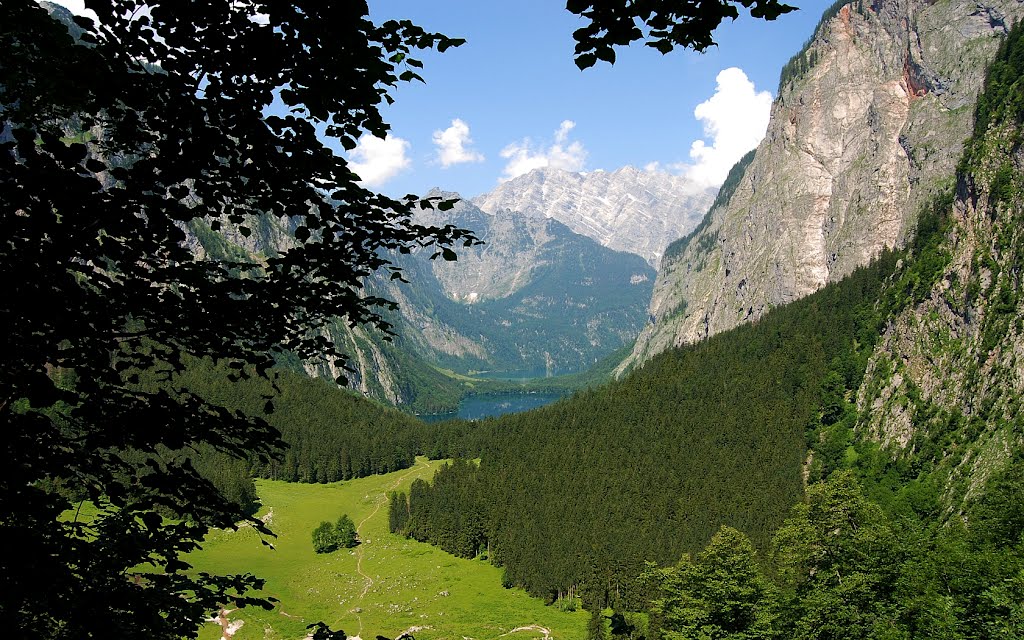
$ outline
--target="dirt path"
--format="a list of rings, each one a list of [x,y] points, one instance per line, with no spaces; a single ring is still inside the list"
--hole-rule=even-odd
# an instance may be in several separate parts
[[[365,553],[365,547],[373,541],[363,539],[363,530],[365,525],[374,518],[388,501],[387,494],[402,484],[410,476],[429,469],[428,461],[420,460],[417,465],[409,469],[384,489],[378,498],[372,512],[361,520],[356,527],[357,534],[361,542],[355,550],[357,560],[356,571],[364,580],[364,585],[356,601],[361,601],[375,584],[375,580],[363,570],[363,561]],[[529,624],[514,628],[507,632],[497,636],[495,640],[516,634],[529,632],[543,634],[541,640],[552,640],[550,629],[537,624]],[[362,640],[363,624],[360,607],[356,606],[353,610],[359,622],[359,628],[356,635],[350,636],[350,640]],[[420,630],[433,628],[429,626],[414,626],[402,632],[396,638],[411,637],[412,633]]]
[[[205,621],[219,624],[222,631],[222,640],[232,640],[235,634],[244,624],[244,620],[239,620],[232,622],[229,619],[229,615],[237,609],[228,610],[221,607],[217,616],[206,619]]]
[[[388,502],[388,493],[397,488],[405,479],[414,474],[429,469],[428,461],[422,460],[417,463],[419,464],[397,478],[394,482],[384,489],[377,501],[374,510],[359,522],[356,527],[357,535],[361,542],[357,546],[355,551],[357,560],[356,571],[364,580],[364,586],[357,600],[362,600],[375,583],[374,579],[364,572],[362,566],[364,555],[364,547],[372,541],[366,540],[364,543],[362,530],[365,524],[377,515],[381,507]],[[352,640],[361,640],[361,635],[363,631],[363,623],[359,607],[356,607],[355,613],[359,622],[359,629],[356,635],[352,636]]]
[[[551,636],[550,629],[536,624],[532,624],[530,625],[517,627],[506,633],[500,635],[498,638],[504,637],[516,633],[527,631],[535,631],[543,633],[543,640],[550,640]]]

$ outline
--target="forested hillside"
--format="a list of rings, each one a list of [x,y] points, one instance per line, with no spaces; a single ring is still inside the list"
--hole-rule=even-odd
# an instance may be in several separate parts
[[[946,523],[885,510],[865,496],[866,483],[858,482],[853,472],[842,471],[811,487],[776,533],[769,551],[759,555],[743,533],[724,526],[698,556],[684,556],[675,566],[659,569],[649,566],[636,580],[644,617],[627,611],[606,615],[596,611],[592,616],[591,637],[612,637],[642,634],[649,638],[775,638],[787,640],[913,638],[1000,639],[1021,637],[1024,627],[1020,602],[1024,593],[1020,511],[1016,506],[1024,488],[1019,467],[1009,468],[985,485],[983,495],[961,516]]]
[[[470,556],[489,546],[492,559],[505,567],[507,582],[552,600],[571,589],[584,591],[597,604],[627,594],[626,586],[647,560],[667,563],[703,547],[723,522],[748,533],[761,549],[802,494],[801,472],[808,429],[818,421],[821,403],[830,391],[823,384],[831,371],[856,385],[879,326],[873,307],[885,277],[892,269],[896,258],[888,254],[875,265],[855,272],[848,280],[774,312],[756,325],[742,327],[694,346],[664,353],[626,379],[532,412],[483,421],[474,428],[465,454],[481,456],[479,471],[457,467],[437,475],[435,494],[421,487],[414,490],[406,531],[415,537],[452,547],[445,540],[466,528],[459,518],[478,512],[486,519],[476,544],[459,544],[451,549]],[[447,480],[447,474],[457,473],[472,489]]]
[[[274,370],[265,378],[209,360],[190,359],[183,371],[173,376],[171,386],[182,400],[193,395],[219,407],[224,418],[241,416],[267,423],[276,430],[287,447],[279,458],[270,458],[253,455],[243,460],[207,445],[181,449],[160,448],[161,456],[167,459],[188,459],[200,474],[214,485],[227,500],[240,506],[246,514],[256,513],[259,503],[253,477],[308,483],[328,483],[409,468],[420,451],[428,449],[438,457],[444,457],[447,451],[433,442],[438,439],[419,420],[397,410],[380,405],[327,382],[284,369]],[[53,487],[79,500],[86,498],[83,488],[73,482]],[[149,393],[159,391],[160,385],[147,382],[151,376],[144,375],[139,387]],[[143,453],[129,450],[123,455],[143,465],[147,457]],[[74,376],[65,373],[63,384],[74,384]]]
[[[175,384],[217,405],[265,420],[280,431],[282,439],[289,445],[282,460],[263,461],[251,460],[249,472],[258,477],[291,481],[327,483],[408,468],[421,448],[421,423],[411,416],[369,401],[352,392],[342,391],[326,381],[311,379],[297,373],[277,370],[269,380],[254,378],[238,379],[236,371],[206,361],[196,363],[174,379]],[[272,393],[275,400],[267,402]]]
[[[954,191],[938,196],[920,212],[916,237],[905,252],[884,254],[869,267],[748,325],[692,346],[663,354],[620,382],[532,413],[480,424],[480,466],[462,462],[392,501],[393,528],[467,556],[485,550],[504,568],[506,580],[552,600],[578,594],[594,613],[591,636],[804,638],[1009,638],[1024,634],[1024,529],[1019,367],[1015,366],[1024,338],[1019,290],[1024,110],[1024,40],[1016,27],[1001,47],[977,107],[974,137],[968,142]]]

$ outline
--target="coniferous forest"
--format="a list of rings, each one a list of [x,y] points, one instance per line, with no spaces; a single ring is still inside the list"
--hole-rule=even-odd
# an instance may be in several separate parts
[[[873,306],[896,257],[890,254],[839,284],[768,314],[761,322],[714,337],[701,344],[661,354],[626,379],[528,413],[479,422],[468,439],[480,448],[456,453],[481,457],[480,464],[458,463],[437,474],[433,487],[415,486],[409,496],[405,533],[469,558],[490,547],[491,559],[505,568],[505,581],[551,601],[570,591],[583,593],[588,607],[629,601],[632,580],[648,560],[664,565],[703,548],[723,523],[746,533],[758,549],[767,549],[774,532],[803,493],[801,471],[807,450],[806,440],[819,422],[820,407],[833,391],[823,383],[838,376],[841,388],[856,387],[879,322]],[[398,495],[395,508],[402,509],[407,498]]]
[[[420,422],[411,416],[370,402],[351,392],[339,391],[327,381],[309,378],[289,371],[278,370],[269,381],[253,377],[243,380],[231,380],[232,370],[208,362],[196,363],[174,381],[211,402],[263,419],[280,431],[282,438],[289,446],[281,460],[251,461],[250,473],[260,478],[317,483],[332,482],[408,468],[422,446]],[[274,400],[268,404],[267,398],[273,394]]]

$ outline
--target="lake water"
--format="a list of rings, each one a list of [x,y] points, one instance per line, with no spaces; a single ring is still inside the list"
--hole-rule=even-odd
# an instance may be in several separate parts
[[[458,411],[451,413],[419,416],[425,421],[434,422],[455,418],[471,420],[525,411],[543,406],[562,398],[561,394],[555,393],[497,393],[484,395],[468,396],[462,401]]]

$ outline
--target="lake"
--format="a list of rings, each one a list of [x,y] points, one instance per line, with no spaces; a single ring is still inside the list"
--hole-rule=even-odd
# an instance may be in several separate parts
[[[455,418],[471,420],[525,411],[549,404],[563,397],[560,393],[522,393],[510,392],[468,396],[461,403],[457,412],[443,414],[423,415],[418,417],[427,422],[435,422]]]

